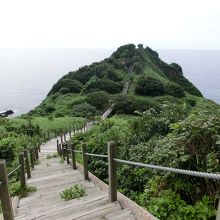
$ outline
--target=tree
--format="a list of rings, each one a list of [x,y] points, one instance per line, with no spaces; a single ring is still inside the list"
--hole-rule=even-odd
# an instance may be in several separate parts
[[[153,96],[157,96],[162,95],[166,92],[164,92],[164,87],[163,83],[159,80],[155,78],[142,76],[138,78],[135,89],[136,94],[140,95]]]
[[[182,87],[175,83],[169,83],[167,84],[165,89],[167,94],[172,96],[175,97],[180,98],[185,96],[185,95],[184,91]]]
[[[87,102],[92,105],[96,107],[97,109],[101,110],[105,108],[107,105],[108,107],[109,101],[109,94],[107,92],[103,91],[99,91],[95,92],[88,94],[88,96],[86,100],[86,102]]]

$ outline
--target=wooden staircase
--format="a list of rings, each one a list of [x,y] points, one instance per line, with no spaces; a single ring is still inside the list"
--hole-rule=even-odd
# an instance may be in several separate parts
[[[32,171],[32,178],[28,180],[28,185],[36,186],[38,190],[29,196],[20,200],[15,219],[18,220],[29,220],[33,219],[46,220],[54,219],[65,220],[73,219],[86,220],[100,219],[113,220],[134,220],[135,218],[129,209],[122,209],[118,202],[110,203],[107,193],[100,190],[93,182],[85,181],[83,175],[77,170],[73,170],[69,164],[61,163],[59,158],[46,159],[47,155],[56,152],[56,140],[51,140],[44,145],[40,154],[40,161],[39,165],[35,166],[35,170]],[[74,185],[79,184],[86,188],[86,196],[80,198],[67,201],[62,201],[59,195],[62,190]]]

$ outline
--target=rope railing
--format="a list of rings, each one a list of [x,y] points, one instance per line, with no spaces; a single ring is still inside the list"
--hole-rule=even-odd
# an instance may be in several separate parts
[[[82,154],[82,158],[84,178],[85,180],[89,180],[89,176],[88,163],[89,162],[88,157],[108,158],[108,168],[109,190],[109,200],[112,202],[117,201],[117,163],[123,164],[140,167],[167,172],[183,175],[214,180],[220,180],[220,174],[218,173],[211,173],[188,170],[186,170],[177,168],[169,167],[158,165],[148,164],[132,161],[119,159],[116,155],[117,147],[115,143],[116,142],[110,141],[112,142],[108,142],[108,154],[99,154],[91,153],[87,152],[86,146],[83,142],[81,146],[82,150],[76,150],[74,145],[70,143],[68,143],[68,145],[72,147],[68,149],[66,144],[66,149],[65,146],[65,142],[63,148],[58,148],[63,152],[58,152],[59,154],[64,155],[64,161],[66,158],[67,164],[70,164],[69,157],[69,153],[71,152],[72,161],[73,169],[77,169],[76,162],[76,153],[80,153]],[[220,220],[220,204],[217,216]]]
[[[113,158],[113,160],[119,163],[123,163],[124,164],[137,166],[146,168],[159,170],[168,172],[180,174],[192,176],[196,177],[212,179],[216,180],[220,180],[220,174],[209,173],[196,171],[187,170],[175,168],[170,167],[166,167],[149,164],[147,164],[136,162],[124,160],[118,159]]]
[[[85,153],[85,155],[95,157],[108,158],[108,155],[97,154],[89,153]]]
[[[8,172],[8,177],[12,176],[21,166],[20,164],[19,166],[18,166],[13,170],[9,173]]]

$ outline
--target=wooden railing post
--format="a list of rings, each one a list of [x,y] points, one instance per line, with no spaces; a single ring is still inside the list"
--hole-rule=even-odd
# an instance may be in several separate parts
[[[218,205],[216,216],[216,220],[220,220],[220,200],[219,198]]]
[[[6,165],[5,160],[0,160],[0,181],[2,181],[2,184],[0,184],[0,197],[2,209],[4,220],[14,220],[14,216],[13,211],[11,199],[9,189],[8,175],[6,169]]]
[[[58,144],[58,153],[61,158],[62,155],[61,144]]]
[[[34,161],[32,149],[29,149],[30,156],[30,160],[32,169],[34,169]]]
[[[108,166],[109,184],[109,198],[110,202],[114,202],[117,201],[117,165],[115,161],[112,159],[116,158],[116,154],[117,148],[116,143],[114,141],[110,141],[109,143],[108,141]]]
[[[76,160],[75,155],[76,155],[74,151],[75,149],[75,148],[74,144],[70,144],[71,148],[71,152],[72,162],[72,166],[75,171],[77,169],[76,164]]]
[[[21,187],[25,187],[26,185],[25,170],[25,169],[24,154],[22,153],[20,153],[19,156],[20,172],[20,177]]]
[[[63,145],[63,138],[62,131],[60,135],[61,141],[61,145]]]
[[[59,155],[59,140],[58,139],[56,140],[57,146],[57,152]]]
[[[65,144],[66,148],[66,156],[67,164],[70,164],[69,155],[69,147],[68,149],[69,145],[68,143]]]
[[[34,147],[32,147],[32,152],[34,164],[36,163],[36,153]]]
[[[64,142],[62,145],[62,152],[63,160],[67,159],[66,158],[66,148],[65,150],[66,146]]]
[[[29,160],[27,150],[24,150],[24,156],[26,160],[25,161],[25,165],[27,174],[27,178],[31,178],[31,174]]]
[[[46,141],[46,136],[44,132],[43,137],[45,143]]]
[[[38,151],[41,152],[41,145],[42,144],[38,143]]]
[[[84,153],[88,152],[86,150],[86,144],[84,143],[83,142],[81,146],[82,150],[83,161],[84,173],[84,178],[85,180],[89,180],[88,169],[88,156]]]
[[[69,137],[71,140],[71,129],[70,127],[69,133]]]
[[[37,161],[39,158],[38,149],[39,148],[35,147],[34,148],[36,159]]]
[[[66,131],[65,130],[63,135],[64,137],[64,142],[66,142]]]

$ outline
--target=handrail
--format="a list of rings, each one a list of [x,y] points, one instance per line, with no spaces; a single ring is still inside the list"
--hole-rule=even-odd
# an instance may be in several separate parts
[[[18,166],[13,170],[9,173],[8,172],[8,177],[9,177],[22,166],[20,165]]]
[[[95,154],[91,153],[85,153],[86,155],[96,157],[108,158],[108,155]]]
[[[220,180],[220,174],[209,173],[196,171],[180,169],[176,168],[168,167],[159,166],[150,164],[146,164],[137,162],[129,161],[113,158],[114,161],[125,164],[137,166],[142,167],[159,170],[180,174],[186,175],[203,178],[207,178],[216,180]]]
[[[82,153],[82,151],[78,150],[73,150],[73,152],[78,153]]]

